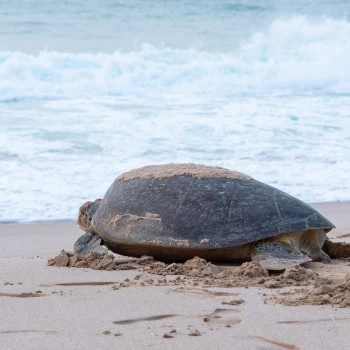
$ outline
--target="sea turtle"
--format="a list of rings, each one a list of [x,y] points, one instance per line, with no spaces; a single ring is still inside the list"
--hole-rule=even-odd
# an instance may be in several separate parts
[[[272,270],[281,270],[289,266],[313,260],[329,262],[330,258],[322,249],[328,231],[335,227],[331,222],[307,204],[273,187],[260,182],[245,174],[218,167],[214,167],[196,164],[166,164],[142,167],[120,175],[110,186],[103,199],[81,205],[77,222],[86,233],[78,239],[74,245],[74,251],[80,256],[84,256],[93,251],[100,253],[108,252],[106,247],[116,253],[137,257],[144,255],[150,255],[157,259],[165,261],[181,261],[197,256],[213,261],[241,261],[250,260],[257,261],[265,268]]]

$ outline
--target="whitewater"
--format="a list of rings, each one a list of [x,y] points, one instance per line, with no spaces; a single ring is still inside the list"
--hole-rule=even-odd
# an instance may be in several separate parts
[[[110,184],[121,173],[143,165],[176,162],[192,162],[220,166],[243,172],[309,202],[350,200],[350,69],[350,23],[346,16],[275,15],[270,14],[243,34],[237,29],[223,37],[222,28],[216,32],[222,45],[208,47],[187,43],[145,42],[113,48],[112,40],[105,50],[68,50],[58,46],[54,49],[21,50],[17,41],[11,48],[8,42],[0,46],[0,222],[21,222],[75,219],[80,205],[86,201],[102,197]],[[209,13],[204,13],[207,24],[214,20]],[[167,14],[162,13],[161,22],[166,24]],[[257,10],[248,6],[244,13]],[[21,39],[32,34],[18,34]],[[26,26],[32,28],[32,22]]]

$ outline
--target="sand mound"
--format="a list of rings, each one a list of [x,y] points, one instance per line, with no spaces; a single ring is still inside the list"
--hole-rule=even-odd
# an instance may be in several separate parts
[[[350,274],[347,274],[344,279],[340,281],[324,280],[320,283],[317,283],[315,287],[310,290],[301,289],[286,293],[280,293],[276,296],[272,296],[271,300],[281,304],[290,306],[305,305],[323,305],[327,304],[334,305],[341,307],[350,307]]]
[[[242,287],[262,287],[272,289],[277,289],[285,287],[309,287],[281,292],[268,298],[274,302],[286,305],[314,305],[327,304],[350,307],[350,274],[342,281],[333,281],[321,278],[318,274],[311,270],[298,265],[287,268],[283,273],[276,273],[270,274],[256,262],[246,262],[239,266],[224,267],[215,265],[201,258],[196,257],[183,263],[174,263],[168,264],[155,260],[149,256],[144,256],[138,259],[134,258],[117,258],[112,254],[103,255],[92,253],[80,260],[76,254],[62,250],[60,254],[48,261],[48,265],[81,268],[89,268],[97,270],[117,270],[136,269],[144,273],[142,279],[139,274],[132,280],[127,279],[114,288],[122,287],[143,286],[152,285],[157,286],[172,285],[203,288],[219,287],[223,288]],[[160,278],[151,277],[152,275],[163,276]]]
[[[252,179],[251,177],[245,174],[219,167],[205,166],[205,165],[189,163],[169,163],[171,164],[153,165],[142,167],[122,174],[114,181],[125,181],[136,178],[147,179],[163,179],[175,176],[188,176],[196,178],[222,178],[246,180]]]
[[[116,260],[113,254],[99,254],[92,252],[87,256],[81,259],[76,254],[62,250],[60,254],[53,258],[48,260],[48,265],[51,266],[69,267],[82,268],[90,268],[96,270],[109,270],[107,271],[115,270],[136,269],[139,267],[132,264],[132,262],[137,259],[122,259]]]

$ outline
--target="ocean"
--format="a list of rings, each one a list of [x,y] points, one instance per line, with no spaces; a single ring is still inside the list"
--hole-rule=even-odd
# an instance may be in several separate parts
[[[80,205],[86,201],[102,197],[110,184],[121,173],[144,165],[174,162],[192,162],[220,166],[246,173],[308,202],[350,200],[350,4],[347,0],[267,1],[189,0],[122,0],[60,1],[34,0],[4,1],[0,6],[0,222],[26,222],[75,219]]]

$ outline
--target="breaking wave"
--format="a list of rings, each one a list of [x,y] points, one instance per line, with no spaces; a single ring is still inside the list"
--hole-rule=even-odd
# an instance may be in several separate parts
[[[316,21],[305,17],[295,17],[288,20],[276,20],[265,31],[254,34],[249,40],[230,52],[205,52],[193,49],[182,50],[165,47],[158,48],[144,44],[140,50],[129,52],[116,51],[112,54],[66,53],[47,51],[34,55],[18,52],[0,52],[0,92],[1,100],[29,98],[47,99],[104,96],[108,95],[137,96],[172,94],[197,94],[214,96],[226,96],[252,94],[278,94],[301,93],[306,94],[347,92],[350,88],[350,71],[347,67],[350,60],[350,23],[344,20],[326,19]]]

